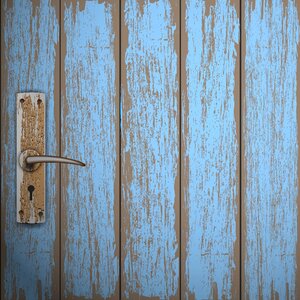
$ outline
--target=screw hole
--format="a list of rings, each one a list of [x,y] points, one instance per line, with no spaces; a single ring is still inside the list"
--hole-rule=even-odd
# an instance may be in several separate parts
[[[42,218],[43,214],[44,213],[40,211],[39,213],[38,213],[40,218]]]
[[[23,216],[24,214],[23,210],[20,210],[19,212],[20,216]]]
[[[38,106],[40,106],[42,102],[41,98],[40,100],[39,98],[37,101]]]
[[[22,105],[25,101],[26,100],[22,98],[21,100],[20,98],[20,102]]]

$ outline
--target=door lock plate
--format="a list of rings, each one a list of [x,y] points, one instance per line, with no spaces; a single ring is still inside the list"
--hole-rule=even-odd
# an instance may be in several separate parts
[[[24,165],[24,155],[28,154],[35,155],[44,155],[45,149],[45,95],[42,93],[18,93],[17,96],[17,152],[16,166],[17,172],[17,222],[21,223],[36,224],[45,222],[45,164],[37,164],[29,166]]]

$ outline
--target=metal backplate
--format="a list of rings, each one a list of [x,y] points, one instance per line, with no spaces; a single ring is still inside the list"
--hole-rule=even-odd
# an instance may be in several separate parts
[[[17,93],[17,147],[16,151],[17,157],[16,161],[17,175],[17,222],[22,223],[27,223],[31,224],[42,223],[45,221],[45,166],[43,163],[30,171],[26,170],[20,166],[20,157],[23,151],[28,150],[28,152],[37,153],[43,156],[45,149],[45,95],[42,93]]]

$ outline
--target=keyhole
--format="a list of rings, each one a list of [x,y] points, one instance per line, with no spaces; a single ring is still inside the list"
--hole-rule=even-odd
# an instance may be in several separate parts
[[[32,200],[32,196],[34,189],[35,189],[33,185],[29,185],[28,188],[28,190],[30,194],[30,200]]]

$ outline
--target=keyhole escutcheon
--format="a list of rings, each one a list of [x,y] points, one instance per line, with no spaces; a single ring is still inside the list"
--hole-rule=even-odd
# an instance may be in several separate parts
[[[33,194],[33,192],[35,189],[33,185],[29,185],[28,188],[28,190],[30,194],[30,200],[33,200],[32,196]]]

